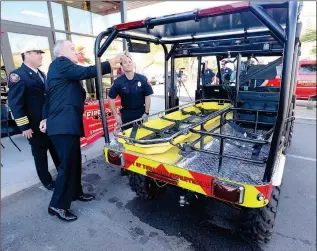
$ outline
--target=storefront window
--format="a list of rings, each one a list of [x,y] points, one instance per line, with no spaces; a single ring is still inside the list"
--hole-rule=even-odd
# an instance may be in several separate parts
[[[103,31],[104,31],[108,28],[106,24],[104,16],[103,16],[96,14],[92,13],[92,17],[93,31],[94,35],[96,36]]]
[[[75,35],[71,35],[71,39],[74,45],[75,45],[76,51],[78,54],[78,64],[84,66],[94,65],[95,64],[94,55],[94,43],[95,39],[92,37],[88,37]],[[86,92],[90,93],[90,89],[92,88],[88,88],[87,83],[95,81],[92,79],[90,80],[83,80],[83,86],[86,91]]]
[[[69,6],[67,7],[68,11],[70,27],[71,32],[74,32],[79,33],[92,35],[92,19],[91,14],[90,12],[75,8]]]
[[[11,21],[23,23],[28,24],[50,27],[50,23],[48,11],[47,2],[45,1],[1,1],[1,19]]]
[[[56,32],[55,33],[56,42],[58,40],[66,40],[67,38],[66,33]]]
[[[115,13],[104,16],[105,22],[107,24],[107,28],[121,23],[121,14],[122,13],[118,12],[116,13]]]
[[[55,29],[60,30],[65,30],[64,17],[63,12],[62,5],[57,3],[51,2],[52,11],[54,26]]]
[[[116,39],[116,40],[112,42],[106,51],[101,58],[101,60],[102,62],[115,57],[118,53],[122,52],[122,40],[120,39]],[[106,76],[105,74],[102,80],[103,86],[103,90],[104,98],[106,98],[106,92],[107,88],[110,88],[113,83],[114,79],[116,78],[118,73],[117,71],[118,69],[117,70],[113,70],[112,75],[107,74]]]
[[[12,53],[13,60],[15,68],[17,68],[21,66],[22,62],[21,52],[22,52],[25,45],[31,43],[36,43],[39,47],[39,48],[45,52],[43,55],[43,65],[39,68],[46,73],[51,62],[51,54],[49,46],[49,42],[47,37],[38,36],[22,34],[8,32],[8,35]]]
[[[88,37],[75,35],[71,35],[71,39],[75,47],[78,54],[78,58],[80,66],[81,65],[93,65],[95,61],[94,58],[94,45],[95,39],[92,37]]]
[[[113,25],[121,23],[121,18],[120,13],[116,13],[108,15],[103,16],[96,14],[92,13],[93,35],[97,36],[103,31],[107,30],[108,28],[113,26]]]

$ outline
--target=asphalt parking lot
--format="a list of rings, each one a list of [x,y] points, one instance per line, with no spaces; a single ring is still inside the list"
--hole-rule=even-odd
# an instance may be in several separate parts
[[[114,250],[195,250],[199,251],[220,250],[246,251],[250,250],[271,251],[296,251],[300,250],[311,251],[316,250],[316,120],[296,120],[295,131],[291,148],[289,149],[275,229],[272,241],[265,245],[255,245],[244,242],[236,233],[237,219],[237,212],[214,200],[210,200],[204,212],[179,207],[178,189],[168,189],[166,194],[160,199],[153,201],[145,201],[135,196],[129,189],[127,177],[121,177],[118,169],[106,166],[102,156],[86,163],[83,172],[83,184],[86,191],[96,194],[97,200],[88,203],[76,202],[72,204],[72,209],[80,218],[74,223],[65,223],[47,214],[47,207],[52,193],[37,185],[6,198],[2,200],[1,211],[1,250],[12,251],[24,251],[57,250],[61,251],[80,250],[95,251]]]

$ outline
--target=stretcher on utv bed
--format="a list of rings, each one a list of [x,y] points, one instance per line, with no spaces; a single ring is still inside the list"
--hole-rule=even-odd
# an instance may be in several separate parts
[[[259,114],[268,112],[265,110],[255,111],[251,109],[233,108],[230,103],[208,100],[202,100],[179,107],[179,110],[165,115],[155,114],[153,119],[143,123],[137,123],[142,120],[137,120],[132,128],[121,132],[116,135],[117,140],[112,142],[105,150],[106,160],[110,163],[119,165],[133,172],[137,173],[208,196],[214,197],[211,185],[211,181],[217,179],[221,182],[228,182],[236,188],[242,190],[233,202],[244,206],[255,207],[261,207],[267,203],[271,184],[262,181],[265,169],[265,163],[268,156],[270,140],[273,126],[268,127],[264,130],[253,128],[244,128],[233,120],[233,114],[241,111]],[[255,193],[259,194],[259,189],[263,192],[262,199],[258,200],[257,196],[248,196]],[[222,195],[222,199],[226,200],[226,195]]]

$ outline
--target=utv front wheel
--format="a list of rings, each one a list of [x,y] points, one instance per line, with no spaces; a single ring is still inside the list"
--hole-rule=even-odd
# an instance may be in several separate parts
[[[164,193],[166,189],[166,186],[162,183],[160,182],[139,174],[133,173],[132,172],[129,176],[129,184],[133,192],[134,191],[137,195],[137,196],[141,197],[145,199],[154,199],[158,197]]]
[[[259,243],[268,243],[272,237],[273,229],[275,222],[279,197],[280,193],[280,187],[274,187],[272,193],[270,201],[265,207],[254,209],[243,209],[242,215],[241,230],[241,234],[243,238],[247,241],[251,241]]]

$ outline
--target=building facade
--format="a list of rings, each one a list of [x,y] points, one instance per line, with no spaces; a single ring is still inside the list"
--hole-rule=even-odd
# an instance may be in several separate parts
[[[126,21],[127,10],[138,8],[154,2],[128,1],[130,2],[110,1],[1,1],[1,75],[4,76],[14,69],[20,66],[22,62],[21,51],[26,43],[36,42],[45,53],[43,56],[43,66],[40,68],[46,73],[53,58],[52,52],[54,44],[57,40],[62,40],[66,39],[70,40],[74,43],[79,54],[79,63],[82,65],[89,65],[94,64],[95,60],[94,55],[94,44],[96,36],[101,32],[114,25]],[[123,49],[123,42],[117,39],[111,46],[103,56],[102,60],[112,56]],[[111,84],[111,78],[109,77],[102,81],[107,85]]]

